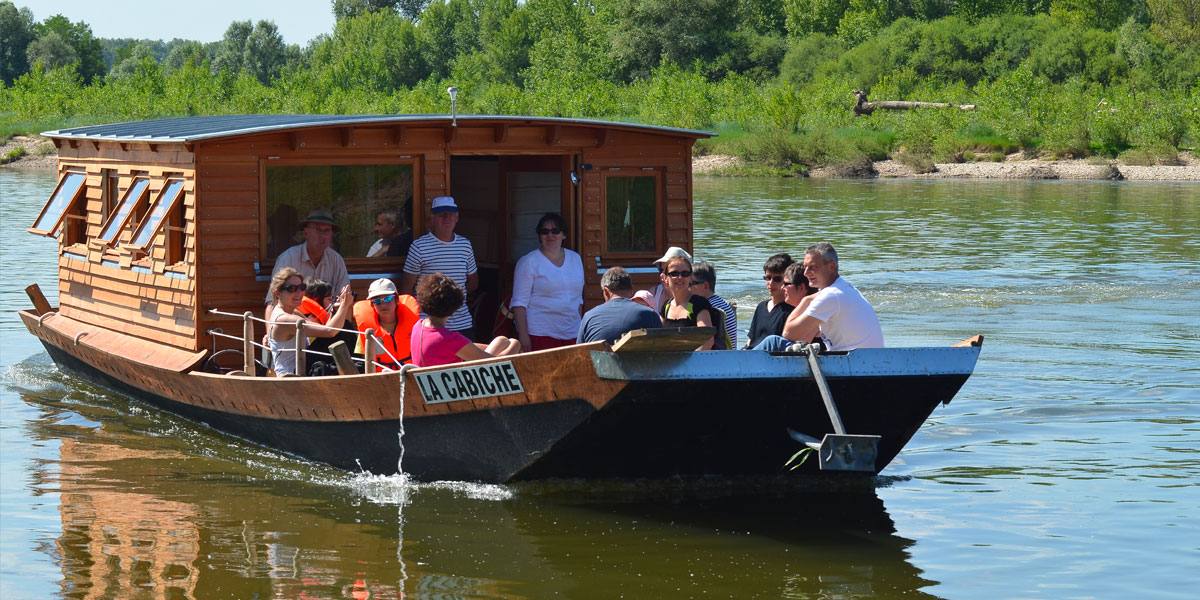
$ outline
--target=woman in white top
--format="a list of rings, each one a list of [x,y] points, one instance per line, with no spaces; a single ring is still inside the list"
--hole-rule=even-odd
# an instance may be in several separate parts
[[[297,332],[296,323],[301,323],[306,347],[308,337],[333,337],[343,325],[352,308],[353,300],[349,286],[345,286],[339,295],[337,309],[324,325],[313,323],[297,313],[305,294],[306,287],[302,275],[292,267],[286,267],[276,272],[272,279],[271,289],[275,302],[271,307],[268,317],[267,341],[272,354],[273,369],[277,375],[282,376],[287,373],[294,373],[296,366],[295,344],[294,339]]]
[[[510,305],[512,309],[522,351],[541,350],[575,344],[582,315],[584,278],[582,261],[578,253],[562,247],[566,234],[566,222],[558,213],[546,213],[539,221],[536,229],[539,237],[540,246],[520,259],[515,267],[513,296]]]

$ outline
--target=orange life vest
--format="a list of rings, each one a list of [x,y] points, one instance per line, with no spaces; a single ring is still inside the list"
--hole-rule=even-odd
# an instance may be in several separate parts
[[[326,309],[315,299],[305,296],[302,301],[298,311],[302,316],[315,318],[318,323],[323,325],[327,323],[329,319],[329,315]]]
[[[375,362],[393,369],[399,369],[400,365],[392,361],[392,356],[402,364],[411,361],[410,344],[411,330],[419,318],[419,309],[416,299],[410,295],[398,295],[397,322],[394,331],[390,334],[380,325],[377,313],[370,300],[359,301],[354,304],[353,309],[357,329],[363,333],[359,335],[358,347],[365,354],[366,343],[365,336],[366,329],[374,329],[376,337],[388,352],[376,351]],[[372,368],[367,372],[377,372],[378,368]]]

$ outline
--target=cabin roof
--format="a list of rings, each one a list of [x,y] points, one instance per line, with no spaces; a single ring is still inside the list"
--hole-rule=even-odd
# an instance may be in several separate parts
[[[447,125],[451,120],[451,115],[439,114],[396,115],[236,115],[184,117],[77,127],[43,132],[44,136],[60,139],[103,140],[127,142],[134,141],[161,143],[184,143],[261,133],[327,126],[378,126],[412,124]],[[595,120],[548,117],[493,115],[457,115],[456,120],[463,122],[488,122],[517,124],[558,123],[570,125],[595,126],[695,138],[713,137],[715,133],[687,129]]]

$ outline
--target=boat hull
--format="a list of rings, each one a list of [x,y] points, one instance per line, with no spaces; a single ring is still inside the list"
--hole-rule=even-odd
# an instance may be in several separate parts
[[[275,450],[348,470],[390,475],[400,468],[413,479],[501,482],[550,478],[647,478],[774,475],[784,471],[784,462],[801,447],[788,430],[819,438],[834,430],[804,356],[750,352],[674,352],[621,354],[593,344],[480,362],[480,366],[510,365],[521,390],[470,399],[424,398],[431,390],[417,381],[421,374],[449,378],[454,367],[412,370],[403,380],[399,373],[313,378],[262,378],[213,375],[186,368],[164,369],[89,345],[77,322],[61,318],[45,322],[24,311],[24,321],[59,366],[160,408]],[[949,402],[971,374],[980,348],[872,349],[819,358],[847,433],[880,435],[875,473],[889,464],[940,403]],[[815,461],[809,461],[804,470],[816,470]]]

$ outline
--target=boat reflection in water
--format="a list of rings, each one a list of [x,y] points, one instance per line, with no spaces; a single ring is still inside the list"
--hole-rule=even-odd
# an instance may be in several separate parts
[[[562,482],[501,486],[457,483],[399,484],[399,479],[354,475],[260,451],[164,413],[142,410],[118,395],[82,385],[64,395],[60,388],[22,395],[45,415],[32,421],[32,438],[60,442],[57,464],[41,468],[35,485],[46,493],[60,493],[62,532],[52,547],[62,571],[63,597],[248,598],[544,597],[549,596],[717,596],[826,597],[913,593],[934,584],[907,561],[911,540],[899,537],[872,481],[859,479],[817,491],[753,480],[686,484],[631,482]],[[80,390],[99,399],[78,403]]]

